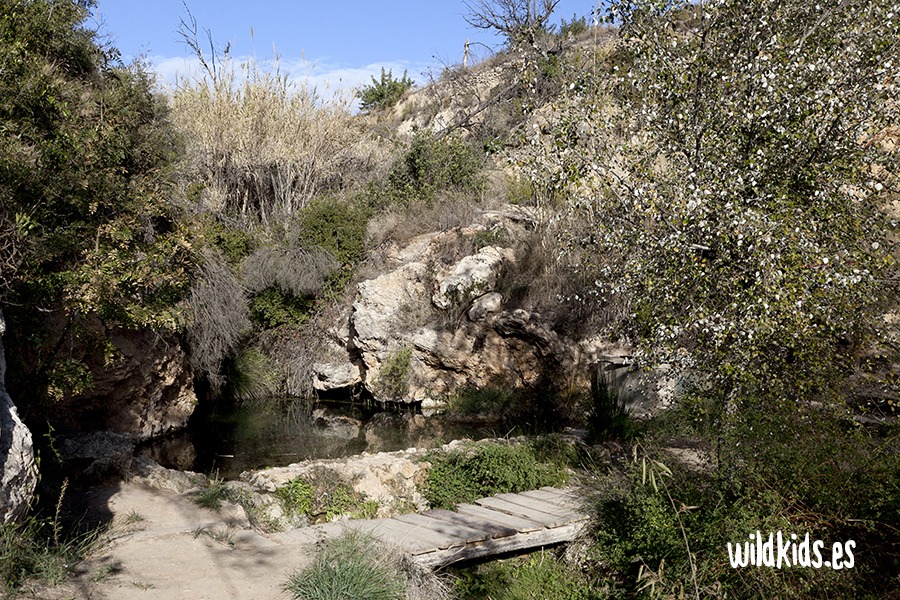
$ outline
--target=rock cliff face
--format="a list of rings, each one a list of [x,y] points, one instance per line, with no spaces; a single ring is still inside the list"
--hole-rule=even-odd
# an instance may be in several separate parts
[[[441,399],[465,387],[486,387],[499,382],[508,387],[530,386],[548,372],[561,376],[579,370],[585,357],[577,342],[560,338],[539,315],[526,310],[508,308],[500,284],[502,270],[517,261],[513,249],[496,244],[479,244],[479,240],[511,239],[529,224],[529,216],[522,209],[512,206],[482,215],[479,221],[468,227],[417,236],[401,247],[388,250],[383,273],[359,284],[356,301],[347,309],[339,325],[332,329],[329,358],[315,365],[315,388],[325,391],[361,385],[379,401],[425,402]]]
[[[9,522],[22,516],[29,506],[37,481],[37,471],[34,458],[31,433],[19,418],[17,411],[5,387],[5,377],[6,365],[2,339],[6,327],[2,313],[0,313],[0,522]]]
[[[16,338],[16,360],[10,360],[10,369],[15,369],[17,394],[23,396],[31,377],[42,377],[35,365],[53,355],[58,363],[68,361],[84,371],[85,385],[76,390],[67,382],[50,384],[50,398],[29,403],[27,398],[17,398],[21,413],[27,422],[50,423],[59,434],[66,434],[108,431],[129,435],[136,440],[145,439],[185,427],[197,403],[193,383],[193,375],[185,346],[177,335],[164,335],[148,330],[139,331],[108,326],[95,316],[72,318],[59,311],[47,315],[41,324],[41,348],[27,347],[28,340]]]
[[[134,434],[138,438],[148,438],[185,427],[197,403],[193,385],[193,376],[186,353],[177,337],[161,337],[152,331],[136,331],[115,329],[107,333],[117,356],[107,364],[90,365],[94,383],[87,393],[61,400],[59,414],[60,426],[68,430],[79,431],[107,430],[122,433]]]

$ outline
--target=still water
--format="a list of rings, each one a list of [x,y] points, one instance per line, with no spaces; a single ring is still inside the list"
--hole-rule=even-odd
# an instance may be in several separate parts
[[[439,416],[427,418],[412,410],[377,410],[360,403],[293,400],[286,402],[282,400],[257,402],[198,412],[185,431],[155,440],[146,447],[152,458],[166,467],[201,472],[229,479],[237,478],[242,471],[285,465],[309,459],[341,458],[364,452],[396,451],[411,447],[430,448],[460,438],[479,439],[507,434],[499,425],[488,423],[476,425],[459,423]]]

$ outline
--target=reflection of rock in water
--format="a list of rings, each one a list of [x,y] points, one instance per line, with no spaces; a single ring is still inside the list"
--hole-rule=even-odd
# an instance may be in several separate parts
[[[370,412],[368,408],[352,403],[313,404],[309,402],[297,401],[288,406],[263,403],[226,407],[198,416],[188,431],[150,442],[144,447],[142,455],[168,468],[198,471],[229,479],[237,478],[244,471],[314,460],[342,458],[366,452],[392,452],[413,447],[429,449],[438,446],[447,441],[467,437],[478,439],[496,433],[411,412]]]
[[[362,421],[345,415],[331,413],[327,408],[317,408],[313,410],[312,415],[320,435],[345,439],[354,439],[359,437],[362,426]]]
[[[144,449],[144,454],[155,462],[180,471],[189,471],[194,469],[197,458],[197,451],[191,438],[187,433],[163,438]]]
[[[442,443],[444,435],[444,429],[439,419],[429,419],[420,414],[406,413],[402,414],[383,412],[373,416],[365,426],[364,434],[367,445],[367,451],[372,452],[394,451],[411,447],[426,448]]]

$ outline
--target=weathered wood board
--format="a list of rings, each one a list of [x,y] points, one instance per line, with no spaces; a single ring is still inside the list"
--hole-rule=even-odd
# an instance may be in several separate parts
[[[493,497],[489,497],[476,501],[476,504],[480,506],[512,515],[524,518],[540,523],[546,527],[557,527],[565,524],[566,518],[556,514],[545,512],[536,508],[527,507],[505,500]]]
[[[480,518],[506,526],[514,529],[519,533],[525,533],[538,530],[545,528],[544,524],[521,517],[512,515],[476,505],[468,504],[462,504],[457,506],[457,510],[458,514]]]
[[[517,494],[503,494],[478,500],[473,504],[460,504],[455,511],[436,509],[417,514],[408,514],[390,518],[341,522],[279,534],[274,539],[283,543],[296,543],[301,540],[335,536],[348,529],[353,529],[379,537],[389,544],[410,555],[417,563],[430,568],[437,568],[461,561],[552,545],[573,540],[587,523],[588,518],[581,510],[581,503],[571,490],[546,487]]]
[[[490,534],[492,538],[507,537],[518,533],[517,529],[503,525],[497,522],[482,518],[442,509],[433,509],[420,514],[427,516],[449,522],[471,527]]]

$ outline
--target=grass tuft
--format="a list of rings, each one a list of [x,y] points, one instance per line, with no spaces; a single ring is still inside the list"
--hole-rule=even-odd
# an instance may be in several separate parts
[[[406,596],[404,581],[400,575],[385,566],[382,553],[373,539],[358,532],[350,531],[339,538],[326,542],[312,565],[291,575],[284,589],[294,598],[300,600],[338,600],[355,599],[378,600],[403,600]]]

